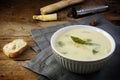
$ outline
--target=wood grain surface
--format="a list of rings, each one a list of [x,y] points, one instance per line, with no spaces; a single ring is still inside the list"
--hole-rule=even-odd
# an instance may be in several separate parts
[[[22,65],[26,62],[33,58],[36,54],[30,47],[31,46],[35,43],[32,38],[30,34],[30,30],[32,29],[36,29],[51,26],[61,24],[77,20],[82,18],[74,19],[67,16],[68,13],[72,7],[78,7],[76,8],[87,7],[96,5],[109,4],[105,1],[107,0],[86,0],[85,2],[64,8],[64,9],[57,11],[58,15],[58,20],[56,21],[46,22],[36,21],[32,19],[32,15],[36,14],[40,14],[39,9],[42,7],[55,2],[60,1],[58,0],[0,0],[0,80],[37,80],[37,79],[39,75],[23,67]],[[9,42],[17,38],[21,38],[25,39],[28,43],[29,45],[28,49],[22,53],[19,57],[15,58],[12,59],[7,57],[2,51],[2,47]],[[101,14],[108,20],[119,26],[120,17],[120,13],[118,12],[116,13],[113,7],[109,11],[102,13]],[[117,2],[116,4],[118,4]],[[111,3],[110,5],[112,5]]]

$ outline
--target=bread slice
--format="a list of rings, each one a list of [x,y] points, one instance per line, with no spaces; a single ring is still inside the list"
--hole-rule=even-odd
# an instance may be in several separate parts
[[[11,58],[16,57],[22,53],[27,47],[27,42],[23,39],[16,39],[11,42],[7,44],[3,47],[3,50],[4,54],[8,56],[9,57],[13,57]]]

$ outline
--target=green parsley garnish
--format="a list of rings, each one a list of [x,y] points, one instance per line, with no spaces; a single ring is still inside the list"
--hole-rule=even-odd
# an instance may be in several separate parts
[[[58,46],[63,47],[64,45],[65,44],[61,41],[59,41],[57,42]]]
[[[93,54],[95,54],[99,52],[99,51],[95,49],[92,50]]]

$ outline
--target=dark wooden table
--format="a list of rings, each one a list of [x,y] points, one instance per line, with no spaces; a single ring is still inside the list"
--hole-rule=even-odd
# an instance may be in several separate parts
[[[5,55],[4,55],[2,51],[2,47],[7,43],[13,40],[18,38],[22,38],[26,40],[30,46],[34,44],[34,42],[30,34],[30,30],[32,29],[36,29],[51,26],[61,24],[77,20],[82,18],[75,19],[67,17],[67,15],[71,7],[74,7],[72,6],[70,6],[61,10],[57,12],[58,14],[58,19],[57,21],[43,22],[39,21],[35,21],[32,19],[32,15],[36,14],[40,14],[39,9],[40,8],[49,4],[59,1],[60,0],[0,0],[0,80],[36,80],[39,75],[30,71],[22,66],[23,64],[33,58],[36,54],[31,48],[28,48],[23,54],[16,58],[10,59],[12,58],[9,58]],[[117,8],[119,11],[114,10],[116,9],[114,5],[113,6],[109,8],[111,9],[108,11],[100,14],[102,15],[108,20],[119,26],[120,16],[120,9],[118,8]],[[105,0],[86,0],[85,2],[80,4],[75,5],[73,6],[80,7],[86,7],[90,6],[106,4],[106,2]],[[108,3],[107,1],[107,4],[111,4],[109,5],[116,4],[117,3]],[[119,7],[118,4],[117,6]]]

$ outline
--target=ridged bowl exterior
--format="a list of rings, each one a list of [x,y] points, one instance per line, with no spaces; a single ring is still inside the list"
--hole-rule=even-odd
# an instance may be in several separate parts
[[[94,61],[88,62],[84,61],[86,62],[82,61],[77,61],[65,58],[61,56],[55,52],[53,50],[53,53],[56,59],[63,67],[72,72],[79,73],[83,73],[81,74],[85,73],[89,73],[94,72],[100,70],[103,66],[104,68],[104,65],[108,62],[111,57],[111,56],[105,58],[98,61]]]

